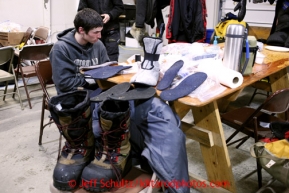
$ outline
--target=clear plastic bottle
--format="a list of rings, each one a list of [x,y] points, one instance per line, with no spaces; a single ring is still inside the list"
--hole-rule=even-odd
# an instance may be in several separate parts
[[[206,51],[208,53],[202,57],[205,58],[210,58],[219,59],[220,57],[220,52],[221,50],[219,46],[218,47],[218,43],[217,40],[218,36],[215,36],[213,43],[212,47],[211,45]]]
[[[214,38],[212,49],[211,52],[214,54],[216,54],[215,59],[219,59],[220,51],[220,46],[219,48],[217,40],[218,36],[215,36],[215,40]]]

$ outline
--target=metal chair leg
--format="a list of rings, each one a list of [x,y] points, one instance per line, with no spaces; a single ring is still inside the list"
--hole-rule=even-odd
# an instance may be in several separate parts
[[[43,124],[44,120],[44,116],[45,112],[44,113],[45,109],[44,110],[45,106],[45,94],[43,94],[42,107],[41,115],[40,128],[39,140],[38,145],[42,145],[42,137],[44,128]]]

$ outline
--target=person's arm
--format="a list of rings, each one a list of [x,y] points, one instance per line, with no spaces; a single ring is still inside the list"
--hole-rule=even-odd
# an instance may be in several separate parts
[[[87,1],[85,0],[80,0],[79,3],[77,11],[79,11],[85,8],[88,8]]]
[[[147,0],[137,0],[136,5],[136,13],[135,26],[138,28],[144,28],[145,26],[145,21],[147,10]]]
[[[53,81],[60,92],[67,92],[78,89],[76,88],[78,87],[86,87],[89,85],[82,74],[77,73],[77,67],[75,63],[65,55],[65,53],[54,47],[50,54],[50,59],[52,66]]]
[[[123,1],[121,0],[111,0],[113,5],[114,5],[112,10],[107,13],[110,17],[110,20],[113,20],[117,18],[124,12],[124,8]]]

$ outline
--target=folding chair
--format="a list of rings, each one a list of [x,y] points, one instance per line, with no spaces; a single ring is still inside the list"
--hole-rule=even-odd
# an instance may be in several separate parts
[[[4,94],[0,96],[3,96],[3,101],[5,101],[5,100],[6,95],[13,95],[14,98],[15,92],[18,96],[19,100],[22,110],[23,110],[23,106],[21,96],[19,91],[17,79],[13,68],[14,49],[12,46],[8,46],[6,47],[0,48],[0,66],[5,64],[9,62],[8,68],[9,69],[5,70],[6,69],[0,70],[0,82],[5,82],[6,84],[4,92]],[[7,93],[8,83],[9,80],[13,80],[15,85],[14,91],[12,92]]]
[[[33,29],[30,27],[28,27],[28,28],[23,36],[23,37],[19,45],[15,47],[18,49],[20,49],[24,46],[27,45],[29,39],[30,39],[33,32]]]
[[[250,86],[254,88],[254,91],[252,95],[248,104],[248,106],[250,105],[254,98],[256,94],[264,95],[268,97],[269,97],[269,96],[272,91],[271,89],[271,85],[269,81],[269,77],[267,77],[265,78],[260,80],[256,82],[251,85]],[[267,91],[266,92],[266,94],[261,92],[256,92],[259,90]]]
[[[256,109],[249,107],[244,107],[238,108],[228,112],[221,114],[221,121],[225,124],[236,130],[232,135],[227,138],[226,142],[228,147],[229,146],[235,143],[240,142],[236,147],[237,148],[241,146],[245,141],[251,137],[255,139],[255,143],[262,138],[269,138],[273,136],[269,127],[270,122],[284,122],[289,120],[288,114],[289,102],[289,89],[283,89],[275,92],[270,96]],[[257,161],[258,183],[260,188],[262,185],[261,167]],[[246,136],[229,143],[239,132],[246,134]],[[282,113],[286,114],[284,119],[275,116]]]
[[[50,100],[50,96],[47,90],[48,86],[49,87],[55,86],[54,85],[52,78],[52,69],[51,64],[49,60],[45,60],[47,61],[41,61],[35,65],[37,77],[38,77],[41,87],[43,91],[42,107],[41,112],[40,130],[39,139],[39,145],[42,145],[42,137],[44,128],[54,122],[53,121],[50,117],[50,121],[46,124],[44,124],[44,118],[45,110],[48,110],[48,101]]]
[[[47,44],[27,45],[22,48],[19,52],[18,64],[17,67],[16,71],[17,79],[19,74],[20,74],[22,78],[30,109],[32,109],[31,101],[30,97],[30,93],[39,89],[32,90],[28,92],[27,82],[25,79],[38,76],[36,74],[35,67],[33,63],[37,63],[42,60],[46,60],[49,59],[49,55],[50,51],[53,46],[53,43],[47,43]],[[30,64],[32,65],[23,66],[21,65],[26,61],[32,61],[34,62]]]

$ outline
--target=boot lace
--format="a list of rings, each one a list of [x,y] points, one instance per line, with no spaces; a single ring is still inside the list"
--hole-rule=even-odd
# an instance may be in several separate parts
[[[64,147],[62,149],[63,152],[69,153],[73,152],[70,150],[74,149],[74,154],[83,154],[83,156],[86,152],[86,149],[93,148],[93,146],[87,146],[87,140],[88,136],[87,135],[89,126],[87,123],[84,127],[70,128],[70,125],[73,125],[80,121],[82,118],[83,120],[83,116],[79,116],[70,123],[65,125],[62,125],[55,123],[57,126],[60,132],[64,137],[66,140]],[[76,138],[72,139],[68,139],[66,135],[65,137],[64,131],[66,130],[71,130],[69,131],[78,130],[84,130],[84,132]]]
[[[120,151],[121,144],[124,139],[125,141],[126,136],[129,131],[129,127],[126,123],[130,116],[131,115],[127,115],[122,121],[119,125],[119,127],[112,130],[102,132],[101,135],[102,142],[103,152],[98,152],[98,155],[101,157],[102,154],[106,155],[106,160],[108,160],[111,165],[116,176],[118,181],[120,181],[122,176],[120,172],[117,168],[115,163],[119,162],[118,161],[119,156],[123,156],[124,157],[128,155],[124,154],[121,154]],[[115,133],[122,133],[119,135],[115,135]]]

